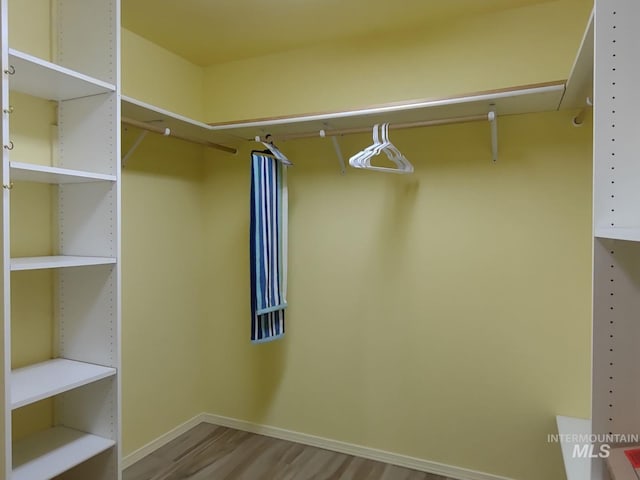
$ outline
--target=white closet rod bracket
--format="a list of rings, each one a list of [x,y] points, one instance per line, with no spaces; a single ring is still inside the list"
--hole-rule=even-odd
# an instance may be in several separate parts
[[[488,119],[490,123],[491,133],[491,137],[492,159],[495,164],[498,158],[498,142],[497,119],[497,115],[493,107],[488,114]]]
[[[593,106],[593,102],[591,98],[587,96],[586,101],[586,105],[578,113],[572,120],[572,125],[576,127],[580,127],[583,123],[588,109],[592,107]]]
[[[345,175],[346,171],[346,166],[342,152],[338,141],[336,136],[331,136],[332,143],[340,165],[341,175]],[[326,132],[323,128],[319,133],[321,138],[326,138]]]
[[[133,144],[127,152],[121,159],[121,165],[123,169],[125,167],[128,160],[133,154],[140,145],[146,136],[149,132],[146,130],[142,130]]]

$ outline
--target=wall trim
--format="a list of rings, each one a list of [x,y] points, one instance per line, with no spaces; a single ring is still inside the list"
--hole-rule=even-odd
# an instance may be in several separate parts
[[[508,478],[439,463],[385,451],[302,433],[279,428],[212,414],[202,414],[203,421],[208,423],[267,436],[333,451],[387,463],[420,471],[461,480],[514,480]]]
[[[514,480],[509,478],[471,470],[408,456],[326,438],[246,421],[228,417],[205,413],[201,413],[132,453],[123,458],[122,466],[126,468],[173,440],[190,429],[203,422],[298,443],[346,454],[383,462],[424,472],[460,480]]]
[[[201,413],[181,424],[131,453],[123,457],[121,467],[123,470],[127,468],[170,442],[201,423],[206,422],[204,413]]]

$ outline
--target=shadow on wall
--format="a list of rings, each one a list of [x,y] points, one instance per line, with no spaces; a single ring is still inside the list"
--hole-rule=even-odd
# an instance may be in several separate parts
[[[287,354],[287,350],[288,340],[286,335],[283,339],[258,345],[252,345],[250,352],[251,359],[248,366],[250,370],[250,387],[251,397],[250,402],[251,410],[255,416],[255,421],[261,422],[268,416],[274,396],[278,390],[282,380]]]
[[[388,206],[384,211],[379,224],[380,231],[378,236],[380,248],[386,250],[401,250],[404,248],[409,235],[409,229],[411,224],[414,220],[415,206],[420,187],[420,181],[418,176],[407,175],[395,180],[389,187],[386,195],[388,200],[384,203]],[[393,256],[380,256],[381,259],[393,260]]]
[[[238,156],[231,156],[210,150],[205,153],[207,178],[205,186],[205,204],[217,206],[210,211],[206,221],[211,234],[208,246],[212,253],[207,268],[207,287],[216,290],[208,294],[210,312],[207,321],[212,335],[226,346],[210,351],[207,361],[212,363],[220,376],[212,379],[212,383],[227,385],[222,393],[212,388],[212,393],[222,406],[214,412],[258,423],[269,423],[268,419],[285,374],[286,365],[289,360],[289,332],[282,339],[260,344],[251,344],[250,339],[251,310],[250,305],[249,224],[250,171],[250,151],[257,147],[252,142],[242,145]],[[295,202],[290,199],[290,211]],[[287,323],[291,315],[287,312]]]
[[[177,139],[163,137],[154,133],[147,133],[139,129],[128,127],[122,128],[122,167],[124,172],[137,172],[155,176],[161,176],[173,179],[193,176],[193,166],[202,172],[204,163],[204,151],[200,146]],[[192,168],[185,168],[185,159],[198,160],[197,164],[191,165]],[[201,178],[203,173],[198,173]]]

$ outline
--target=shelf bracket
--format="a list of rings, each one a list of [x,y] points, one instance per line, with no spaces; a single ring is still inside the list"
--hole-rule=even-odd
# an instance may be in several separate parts
[[[493,104],[488,114],[488,119],[490,123],[491,133],[492,162],[496,163],[498,159],[498,142],[497,119],[497,115],[495,111],[495,107]]]
[[[332,143],[340,165],[341,175],[345,175],[346,171],[346,166],[342,152],[338,141],[336,136],[331,136]],[[319,133],[320,137],[326,138],[326,132],[323,128]]]
[[[341,175],[345,175],[346,171],[345,161],[339,144],[338,140],[336,136],[332,136],[331,139],[337,156],[339,161],[341,171]]]
[[[128,160],[140,145],[148,133],[148,130],[142,130],[138,136],[134,143],[127,152],[122,158],[121,165],[124,169]]]

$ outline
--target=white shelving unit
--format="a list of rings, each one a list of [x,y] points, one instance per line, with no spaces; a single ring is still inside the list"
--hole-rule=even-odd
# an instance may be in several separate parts
[[[2,443],[0,453],[0,478],[7,480],[89,479],[96,480],[120,480],[120,161],[120,0],[52,0],[52,7],[42,14],[52,14],[53,61],[42,59],[9,46],[8,31],[13,26],[7,0],[0,0],[0,22],[2,66],[2,138],[3,146],[2,183],[2,254],[3,352]],[[25,319],[11,305],[14,275],[34,275],[20,271],[53,269],[51,289],[55,299],[50,321],[53,326],[54,358],[12,369],[12,348],[20,349],[20,343],[12,343],[12,327]],[[55,200],[42,208],[50,209],[54,222],[54,240],[50,248],[40,256],[12,258],[11,205],[13,192],[23,189],[25,182],[50,185]],[[12,139],[12,115],[11,98],[14,92],[57,103],[57,124],[51,146],[51,165],[13,157],[14,140],[20,142],[29,132],[20,131],[20,139]],[[52,403],[53,416],[40,432],[15,441],[12,412],[47,399]],[[18,203],[26,197],[16,195],[14,201]]]
[[[116,264],[116,258],[104,257],[91,257],[69,256],[60,255],[62,256],[22,257],[11,258],[11,271],[17,271],[45,269],[64,268],[90,266],[112,264]]]
[[[640,43],[636,20],[640,17],[640,3],[635,0],[610,0],[606,2],[596,2],[594,21],[595,49],[594,78],[594,186],[593,220],[594,228],[593,292],[592,427],[594,434],[640,434],[640,339],[640,214],[640,139],[637,128],[637,113],[640,103],[637,88],[640,81],[640,65],[637,60]],[[609,474],[600,458],[592,461],[591,480],[609,479]]]
[[[56,427],[37,434],[24,441],[20,441],[15,445],[13,458],[14,468],[12,480],[48,480],[57,476],[115,446],[115,441],[75,430],[62,427]]]
[[[116,369],[107,367],[64,359],[56,359],[49,361],[13,370],[11,381],[12,386],[11,391],[11,408],[15,409],[90,383],[116,375]]]
[[[9,62],[15,71],[12,77],[12,90],[41,98],[61,101],[116,91],[115,85],[92,78],[86,75],[18,51],[9,49]]]
[[[61,168],[16,162],[10,162],[10,177],[12,181],[20,181],[41,183],[54,184],[81,183],[105,181],[110,182],[114,182],[117,180],[115,175],[108,175]]]
[[[604,239],[623,240],[636,242],[640,242],[640,227],[632,228],[625,228],[621,227],[619,228],[596,228],[594,236],[598,238]]]

